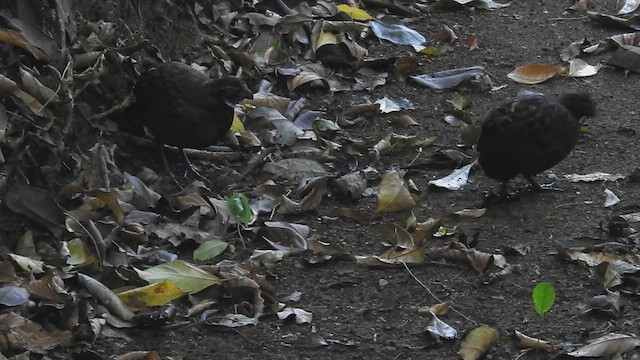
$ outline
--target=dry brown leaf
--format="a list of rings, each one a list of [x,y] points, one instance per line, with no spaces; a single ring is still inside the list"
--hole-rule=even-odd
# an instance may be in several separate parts
[[[548,341],[542,340],[536,338],[530,337],[522,333],[517,330],[514,330],[514,335],[519,341],[519,346],[525,348],[536,349],[549,352],[554,350],[554,347]]]
[[[534,64],[530,63],[519,67],[514,70],[507,75],[508,78],[516,82],[524,84],[538,84],[550,79],[555,76],[565,73],[565,68],[558,66],[554,66],[542,64]]]
[[[7,29],[2,29],[0,32],[0,41],[8,43],[19,47],[25,50],[31,54],[36,60],[47,60],[47,55],[39,49],[31,44],[23,35],[15,31]]]
[[[477,38],[474,36],[469,36],[465,39],[464,44],[469,47],[469,52],[478,48]]]

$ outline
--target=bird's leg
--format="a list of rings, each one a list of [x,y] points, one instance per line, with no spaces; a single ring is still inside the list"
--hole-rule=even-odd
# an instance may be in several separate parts
[[[162,162],[166,172],[167,172],[175,184],[181,189],[182,189],[182,187],[177,180],[174,174],[171,170],[168,163],[165,152],[164,145],[160,145],[159,148]]]
[[[508,185],[508,181],[503,181],[505,182],[501,182],[500,191],[500,198],[502,198],[504,200],[508,199],[509,197]]]
[[[209,184],[209,180],[200,173],[197,168],[191,161],[185,152],[184,149],[180,148],[181,153],[182,153],[186,163],[188,167],[185,171],[184,177],[185,175],[185,178],[189,170],[195,174],[195,175],[206,183]]]
[[[531,186],[531,190],[536,192],[547,191],[564,191],[562,188],[554,186],[554,182],[553,182],[546,184],[541,184],[537,183],[533,177],[534,176],[528,175],[523,175],[524,178],[529,182]]]
[[[513,201],[518,199],[518,197],[513,195],[509,194],[508,187],[508,181],[503,181],[500,185],[500,190],[498,194],[492,191],[486,194],[484,198],[481,207],[488,207],[499,204]]]

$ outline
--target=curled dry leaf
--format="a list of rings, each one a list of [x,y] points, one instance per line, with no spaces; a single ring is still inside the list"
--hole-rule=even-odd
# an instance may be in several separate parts
[[[622,1],[617,1],[618,4],[622,3],[622,8],[621,6],[617,13],[619,15],[629,14],[637,10],[640,5],[640,0],[626,0]]]
[[[496,343],[499,338],[499,331],[486,325],[482,325],[469,332],[463,341],[461,349],[456,353],[464,360],[474,360],[478,359],[486,353],[492,345]]]
[[[33,45],[21,34],[13,30],[7,29],[2,29],[0,32],[0,41],[8,43],[19,47],[25,50],[33,56],[37,60],[47,60],[47,55],[42,51]]]
[[[103,305],[114,315],[125,321],[131,321],[135,316],[111,290],[100,282],[86,275],[79,273],[78,278],[79,282],[97,301]]]
[[[418,314],[428,316],[432,316],[432,314],[439,315],[444,315],[448,313],[453,303],[453,302],[449,300],[444,302],[440,303],[427,307],[422,307],[417,309]]]
[[[623,18],[596,12],[587,11],[587,17],[591,20],[606,26],[618,27],[623,26],[635,30],[640,30],[640,16],[636,16],[629,18]]]
[[[518,345],[524,348],[536,349],[549,352],[554,350],[554,347],[547,341],[531,337],[526,335],[522,333],[517,330],[514,330],[514,335],[519,341]]]
[[[526,64],[515,69],[507,75],[508,78],[516,82],[524,84],[538,84],[550,79],[555,76],[565,73],[566,69],[563,67],[540,64]]]
[[[443,42],[454,43],[457,39],[458,41],[458,37],[455,33],[449,26],[443,24],[443,28],[436,36],[439,41]]]
[[[57,93],[43,84],[33,75],[29,72],[20,67],[19,71],[23,86],[27,92],[41,102],[44,103],[50,102],[51,103],[56,103],[60,101],[60,99]]]

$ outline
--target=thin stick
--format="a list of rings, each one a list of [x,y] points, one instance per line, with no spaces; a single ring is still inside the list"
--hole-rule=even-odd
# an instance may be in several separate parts
[[[407,265],[406,262],[402,262],[406,270],[412,278],[432,296],[436,301],[440,303],[445,302],[439,298],[423,283],[413,274]],[[456,308],[451,307],[451,310],[460,316],[468,321],[469,321],[475,325],[477,325],[477,322],[464,315],[460,312],[455,309]]]
[[[580,17],[566,17],[550,18],[547,20],[551,21],[568,20],[579,20],[587,18],[587,16],[582,16]]]

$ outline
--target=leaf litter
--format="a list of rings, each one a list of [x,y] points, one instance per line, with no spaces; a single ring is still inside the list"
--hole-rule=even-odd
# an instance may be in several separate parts
[[[7,119],[2,131],[3,166],[8,174],[2,189],[7,210],[24,218],[22,236],[0,253],[2,321],[2,353],[29,356],[29,352],[41,354],[82,339],[81,327],[91,329],[88,338],[94,339],[112,328],[176,323],[174,303],[182,314],[190,301],[190,316],[200,313],[204,324],[234,328],[258,324],[266,318],[312,325],[317,319],[311,311],[278,303],[280,282],[269,274],[269,267],[300,254],[313,254],[306,264],[320,266],[340,260],[375,267],[418,266],[429,262],[466,264],[484,277],[509,277],[513,269],[501,254],[482,251],[460,240],[436,246],[437,234],[464,239],[465,222],[484,216],[486,209],[431,210],[445,215],[421,222],[412,212],[429,201],[402,168],[385,169],[384,164],[400,153],[418,158],[425,148],[443,151],[436,138],[390,132],[372,139],[359,134],[357,126],[373,126],[389,112],[408,112],[418,120],[400,122],[422,128],[428,119],[418,118],[415,105],[386,96],[375,105],[363,104],[351,112],[333,108],[333,104],[290,99],[291,92],[333,94],[351,91],[371,92],[393,81],[410,79],[431,91],[473,91],[483,94],[504,89],[492,83],[504,80],[490,75],[484,65],[437,71],[421,65],[429,58],[391,56],[371,61],[367,47],[373,37],[401,45],[437,49],[427,55],[447,56],[459,46],[475,51],[479,36],[467,36],[454,26],[441,25],[426,37],[401,16],[452,6],[499,11],[512,3],[453,0],[408,6],[388,2],[386,10],[320,2],[289,7],[281,1],[267,11],[225,2],[193,5],[190,30],[201,34],[214,30],[221,33],[209,50],[190,57],[195,65],[215,74],[240,74],[278,84],[265,84],[237,112],[234,128],[239,142],[228,156],[209,151],[197,152],[199,163],[223,183],[185,182],[181,190],[142,163],[123,169],[133,145],[115,146],[116,129],[135,125],[125,120],[128,88],[151,59],[161,58],[159,40],[124,34],[115,23],[74,19],[74,11],[64,2],[56,2],[50,12],[59,18],[35,27],[37,9],[8,16],[0,37],[12,57],[0,79],[1,91],[14,102],[1,109]],[[387,250],[378,255],[353,255],[336,243],[317,240],[310,225],[287,218],[315,212],[323,215],[355,219],[365,225],[378,225]],[[608,59],[608,64],[637,72],[636,37],[629,33],[612,36],[593,46],[582,40],[563,56],[570,78],[599,76],[602,64],[591,65],[580,58],[607,51],[625,55]],[[633,259],[557,246],[560,260],[585,262],[605,291],[637,295],[637,290],[623,281],[638,272]],[[631,335],[610,334],[596,339],[568,356],[610,356],[632,350],[639,342]],[[482,325],[466,334],[458,355],[472,360],[491,350],[499,337],[496,329]],[[451,174],[428,183],[455,191],[469,183],[474,136],[468,134],[459,151],[466,156],[467,165],[450,167]],[[505,77],[521,83],[538,84],[565,72],[563,67],[531,63]],[[443,339],[456,339],[458,331],[432,313],[426,332]],[[83,313],[54,325],[33,315],[35,310],[22,305],[49,307],[47,301],[58,304],[48,310],[53,314]],[[636,19],[589,12],[590,21],[636,29]],[[462,116],[454,122],[470,133],[465,113],[476,109],[462,97],[447,96]],[[611,217],[630,240],[635,219],[625,213]],[[620,180],[623,175],[593,174],[570,181]],[[132,129],[129,141],[143,148],[150,146],[142,131]],[[378,202],[365,211],[355,202],[374,194]],[[326,211],[326,205],[335,196],[345,200],[343,208]],[[403,226],[380,220],[391,212],[406,220]],[[616,15],[632,14],[638,6],[628,0]],[[235,310],[208,311],[231,298]],[[236,166],[240,159],[251,157],[252,164],[240,172]],[[177,44],[166,44],[165,55],[180,52]],[[341,341],[319,337],[321,347]],[[435,48],[428,39],[437,39],[448,44]],[[230,162],[228,169],[215,167],[220,159]],[[609,190],[606,207],[616,207]]]

